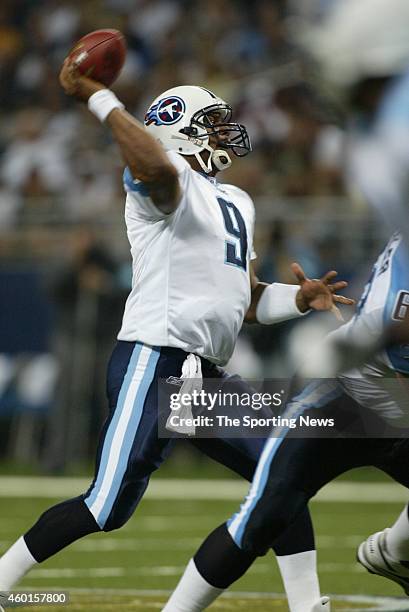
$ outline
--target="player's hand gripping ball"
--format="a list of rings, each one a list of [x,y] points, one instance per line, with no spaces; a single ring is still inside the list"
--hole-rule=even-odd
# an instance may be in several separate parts
[[[80,74],[88,77],[108,87],[116,80],[119,75],[124,63],[126,55],[126,44],[124,36],[118,30],[110,29],[100,29],[92,32],[84,36],[75,44],[68,57],[69,62],[76,66]]]

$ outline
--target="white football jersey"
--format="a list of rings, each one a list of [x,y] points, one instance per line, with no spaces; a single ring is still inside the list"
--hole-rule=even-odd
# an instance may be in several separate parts
[[[371,279],[367,286],[358,308],[358,313],[347,326],[343,327],[336,333],[354,341],[356,336],[379,338],[384,329],[394,321],[405,319],[409,302],[409,216],[408,212],[409,192],[409,72],[392,80],[372,121],[355,120],[351,127],[347,174],[350,182],[383,217],[386,225],[394,231],[398,229],[400,233],[394,235],[373,268]],[[409,345],[393,346],[375,356],[371,362],[344,375],[341,379],[347,391],[361,403],[380,412],[384,417],[395,421],[400,418],[409,417],[407,380],[401,376],[409,375]]]
[[[151,345],[177,347],[204,357],[217,364],[225,364],[231,355],[251,299],[249,269],[253,251],[253,237],[255,214],[253,202],[247,194],[237,187],[218,183],[215,179],[194,171],[182,156],[174,152],[168,152],[169,157],[177,169],[182,191],[182,198],[176,210],[170,214],[163,213],[152,202],[142,182],[133,179],[128,169],[124,172],[125,188],[127,192],[125,217],[133,261],[132,289],[126,303],[122,326],[117,339],[128,341],[140,341]]]

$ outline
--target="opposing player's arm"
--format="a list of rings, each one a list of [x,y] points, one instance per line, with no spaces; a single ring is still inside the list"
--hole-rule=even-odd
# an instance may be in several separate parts
[[[113,135],[120,148],[124,160],[131,172],[133,178],[143,182],[153,202],[162,212],[169,213],[175,210],[180,200],[181,190],[177,170],[171,162],[162,146],[145,130],[144,126],[124,109],[116,107],[112,109],[107,115],[105,120],[111,129]],[[67,94],[86,102],[95,94],[107,89],[104,85],[86,77],[81,76],[74,65],[65,60],[60,75],[60,82]]]
[[[291,268],[298,281],[298,285],[290,285],[278,283],[268,284],[259,281],[252,265],[250,271],[251,297],[251,303],[245,318],[245,322],[252,323],[273,324],[301,316],[311,310],[332,310],[338,319],[343,319],[335,303],[351,305],[355,303],[352,299],[334,293],[348,286],[346,281],[331,282],[337,274],[334,270],[329,272],[320,279],[308,279],[300,265],[294,262]]]

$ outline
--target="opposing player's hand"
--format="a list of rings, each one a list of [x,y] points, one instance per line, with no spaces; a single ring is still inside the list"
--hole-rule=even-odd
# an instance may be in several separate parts
[[[335,293],[344,288],[349,284],[345,281],[332,282],[337,275],[337,271],[329,271],[320,279],[308,279],[305,274],[301,266],[297,263],[293,263],[291,266],[292,271],[296,277],[300,286],[296,299],[297,306],[301,312],[305,312],[310,309],[322,311],[331,310],[339,321],[343,321],[342,315],[336,304],[339,303],[347,305],[352,305],[356,302],[354,300]]]
[[[64,90],[67,95],[73,96],[81,100],[86,102],[91,95],[102,89],[107,89],[104,85],[80,74],[78,67],[66,57],[59,75],[59,81]]]

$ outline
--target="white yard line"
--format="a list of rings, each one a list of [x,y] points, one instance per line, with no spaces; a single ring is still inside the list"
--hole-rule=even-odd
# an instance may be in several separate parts
[[[204,538],[197,537],[188,537],[182,538],[178,537],[154,538],[147,537],[145,538],[114,538],[103,535],[97,538],[91,538],[80,540],[71,545],[70,549],[70,553],[90,553],[101,552],[132,551],[136,553],[146,550],[150,551],[155,550],[189,550],[200,545]],[[337,549],[341,548],[346,549],[355,548],[365,539],[366,535],[358,535],[343,537],[321,535],[316,538],[318,549]],[[0,540],[0,550],[5,549],[12,544],[12,540]]]
[[[126,566],[114,567],[82,568],[51,568],[53,569],[39,568],[33,569],[30,575],[33,580],[48,578],[64,579],[93,577],[94,578],[106,578],[120,576],[134,577],[135,576],[178,576],[182,574],[185,566],[159,565],[147,566],[132,567]],[[352,563],[335,563],[322,563],[318,565],[319,572],[323,574],[328,573],[334,573],[347,572],[360,573],[365,571],[361,567]],[[272,572],[272,565],[267,563],[255,565],[252,569],[252,573],[259,574],[267,574]]]
[[[47,569],[39,568],[31,570],[30,579],[36,580],[40,580],[52,578],[62,579],[81,578],[85,578],[89,577],[96,578],[122,577],[127,576],[176,576],[181,575],[186,566],[143,566],[135,568],[119,567],[78,568],[63,568]]]
[[[155,550],[189,550],[200,545],[203,538],[108,538],[103,537],[100,539],[85,539],[74,543],[70,549],[70,552],[88,552],[92,553],[97,552],[130,551],[138,552],[142,550],[146,550],[150,551]]]
[[[240,500],[247,492],[249,486],[246,482],[238,480],[228,480],[158,479],[153,479],[147,491],[145,498],[153,500],[181,500],[185,499],[194,500]],[[91,479],[59,477],[26,477],[4,476],[0,478],[0,497],[68,498],[86,491]],[[409,498],[409,491],[402,486],[392,482],[336,482],[328,485],[314,499],[318,502],[335,502],[406,503]]]
[[[121,550],[128,550],[137,552],[143,550],[165,550],[174,549],[187,550],[193,547],[200,545],[204,538],[197,537],[187,537],[181,538],[177,536],[173,537],[159,538],[115,538],[103,536],[96,539],[96,538],[80,540],[71,546],[70,552],[109,552]],[[357,535],[342,537],[322,535],[316,537],[317,544],[317,548],[322,549],[337,549],[341,548],[346,549],[355,548],[365,539],[366,535]],[[10,542],[0,542],[0,547],[5,548]]]

